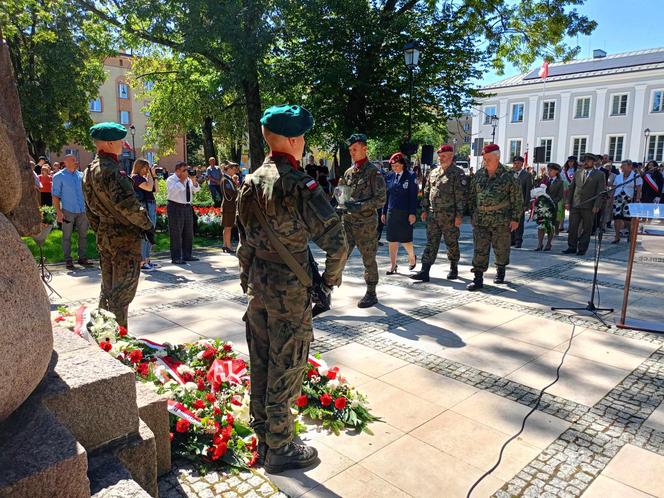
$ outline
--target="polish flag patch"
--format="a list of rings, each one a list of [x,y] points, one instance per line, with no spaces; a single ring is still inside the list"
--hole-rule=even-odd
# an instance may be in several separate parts
[[[317,182],[314,180],[312,179],[306,183],[307,188],[311,191],[315,190],[318,186]]]

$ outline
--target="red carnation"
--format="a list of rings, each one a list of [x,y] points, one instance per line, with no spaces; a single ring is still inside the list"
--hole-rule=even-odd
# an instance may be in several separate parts
[[[181,433],[186,432],[188,431],[190,426],[190,422],[184,419],[179,419],[176,423],[176,431]]]
[[[254,451],[256,449],[257,445],[257,438],[254,436],[252,436],[251,442],[249,447],[250,451]]]
[[[307,406],[308,402],[308,397],[305,395],[301,395],[297,398],[296,402],[296,406],[303,408]]]
[[[205,408],[205,402],[201,399],[196,399],[192,406],[196,409],[201,409]]]
[[[235,425],[234,424],[234,418],[232,414],[230,413],[229,412],[226,416],[226,420],[228,425],[231,426]]]
[[[212,394],[207,392],[205,396],[208,402],[213,403],[216,401],[216,397]]]
[[[61,315],[57,316],[54,320],[56,322],[61,322],[65,320],[65,317]]]
[[[232,351],[232,345],[230,344],[224,344],[223,348],[225,352],[229,352]]]
[[[140,364],[139,364],[136,369],[136,370],[139,374],[140,375],[146,378],[149,372],[149,363],[145,362]]]
[[[100,348],[106,352],[109,352],[112,348],[113,347],[111,343],[108,341],[103,341],[99,343]]]
[[[141,350],[139,349],[135,349],[131,351],[129,355],[129,359],[131,363],[136,364],[140,362],[143,358],[143,355]]]
[[[202,391],[203,389],[204,391],[205,387],[204,379],[200,377],[197,380],[197,389]]]
[[[217,460],[223,456],[227,451],[227,444],[224,442],[222,442],[217,445],[214,448],[211,456],[212,460]]]
[[[313,376],[318,375],[318,371],[316,369],[312,369],[307,372],[307,376],[310,380]]]
[[[223,441],[228,441],[231,437],[232,435],[233,427],[229,425],[223,428],[221,432],[222,436]]]
[[[321,403],[324,407],[328,406],[332,403],[333,399],[328,393],[325,393],[319,397]]]
[[[123,326],[119,326],[118,329],[118,335],[121,337],[127,336],[128,332],[127,328]]]
[[[338,367],[332,367],[334,368],[330,368],[327,374],[327,378],[330,380],[334,380],[337,376],[339,369]]]
[[[202,355],[204,359],[209,360],[215,357],[217,351],[215,348],[211,347],[205,350]]]
[[[256,463],[258,461],[259,455],[256,451],[252,451],[252,456],[248,462],[247,465],[249,467],[253,467]]]
[[[347,399],[344,397],[338,397],[335,401],[335,408],[338,410],[342,410],[346,407],[347,403]]]
[[[214,405],[213,410],[215,415],[219,415],[223,412],[222,411],[219,407],[215,406]]]
[[[192,382],[194,379],[193,375],[191,373],[187,372],[181,374],[182,379],[185,383],[188,382]]]

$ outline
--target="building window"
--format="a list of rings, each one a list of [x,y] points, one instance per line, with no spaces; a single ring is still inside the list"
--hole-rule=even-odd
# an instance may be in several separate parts
[[[130,112],[128,111],[120,111],[119,114],[119,118],[120,124],[130,124]]]
[[[539,142],[539,146],[544,147],[544,162],[547,163],[551,162],[552,151],[552,147],[553,139],[551,138],[541,138]]]
[[[617,94],[612,96],[611,116],[625,116],[627,113],[628,98],[628,94]]]
[[[651,112],[664,112],[664,90],[655,90],[652,95],[652,101]]]
[[[587,147],[587,137],[572,137],[572,150],[571,155],[576,156],[580,160],[582,155],[586,153]]]
[[[590,117],[590,97],[577,97],[575,100],[575,116],[574,114],[575,119],[588,118]]]
[[[64,151],[64,155],[73,155],[76,159],[77,162],[80,162],[80,153],[78,149],[69,148],[65,148]]]
[[[511,111],[511,123],[519,123],[523,122],[524,116],[524,103],[518,103],[516,104],[512,104]]]
[[[469,123],[464,123],[463,128],[464,132],[469,133],[471,130],[471,124]]]
[[[128,99],[129,97],[129,88],[127,84],[125,83],[119,83],[118,86],[118,94],[120,99]]]
[[[522,156],[521,155],[522,139],[511,139],[509,142],[509,162],[512,162],[514,157]]]
[[[97,97],[96,99],[92,100],[89,101],[89,111],[92,112],[96,112],[98,113],[102,112],[102,104],[101,97]]]
[[[491,123],[491,118],[492,116],[496,116],[496,107],[494,106],[489,106],[484,109],[484,119],[483,124],[488,125],[492,124]]]
[[[145,158],[152,166],[154,163],[154,152],[149,151],[151,152],[145,152]]]
[[[470,136],[464,136],[464,143],[470,143]]]
[[[609,159],[614,162],[622,161],[623,157],[624,139],[624,135],[618,135],[614,136],[608,136],[608,153]]]
[[[664,160],[664,135],[650,135],[648,144],[647,157],[647,161],[654,160],[660,162]]]
[[[555,107],[556,101],[544,101],[543,104],[542,121],[554,120],[555,116]]]

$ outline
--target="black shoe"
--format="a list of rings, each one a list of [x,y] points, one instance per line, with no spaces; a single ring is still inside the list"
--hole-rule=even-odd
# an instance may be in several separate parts
[[[469,284],[466,287],[468,291],[475,291],[483,288],[483,273],[481,272],[475,272],[474,274],[475,276],[473,281]]]
[[[580,256],[582,256],[586,254],[586,250],[582,251],[580,249],[576,254]]]
[[[517,248],[521,248],[522,246],[522,242],[516,242],[518,243],[514,244],[514,247]]]
[[[410,276],[411,279],[424,282],[429,282],[430,280],[429,272],[430,268],[431,265],[427,265],[423,263],[420,271]]]
[[[264,442],[258,442],[256,450],[258,454],[257,462],[256,460],[257,465],[263,466],[264,465],[266,456],[268,451],[268,447],[266,443]]]
[[[367,291],[364,297],[357,304],[358,308],[368,308],[373,306],[378,303],[377,297],[375,291]]]
[[[455,262],[451,262],[450,265],[450,270],[447,275],[446,278],[449,280],[454,280],[458,278],[458,264]]]
[[[543,251],[543,246],[539,245],[541,246],[539,246],[535,249],[534,250],[534,251],[539,252],[539,251]]]
[[[75,267],[72,260],[70,259],[68,260],[66,260],[65,265],[66,269],[69,270],[74,270],[75,268]]]
[[[568,247],[567,249],[562,251],[563,254],[575,254],[577,251],[575,249],[571,248]]]
[[[290,469],[299,469],[308,467],[314,464],[318,459],[318,453],[315,448],[305,445],[292,442],[281,448],[277,449],[268,448],[266,455],[264,466],[265,471],[271,474],[277,474]]]
[[[181,265],[185,264],[185,261],[180,259],[174,259],[176,260],[171,260],[171,262],[172,264]]]
[[[185,258],[184,257],[184,261],[188,262],[192,261],[190,262],[200,261],[200,258],[191,256],[193,257]]]
[[[505,268],[504,266],[500,266],[498,267],[497,268],[497,272],[493,282],[496,284],[503,284],[505,281]]]
[[[398,265],[394,265],[390,270],[386,272],[386,275],[392,275],[397,273]]]
[[[417,264],[417,258],[415,255],[415,260],[414,264],[410,265],[409,266],[409,270],[412,271],[414,270]]]

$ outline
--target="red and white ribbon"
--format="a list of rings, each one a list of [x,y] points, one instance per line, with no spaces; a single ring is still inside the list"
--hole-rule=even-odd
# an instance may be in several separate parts
[[[247,367],[245,362],[241,359],[225,360],[215,359],[207,373],[207,379],[211,384],[227,382],[234,384],[241,384],[243,376],[245,376],[247,372]]]
[[[202,424],[199,418],[195,416],[193,412],[186,408],[182,403],[171,400],[167,400],[167,408],[169,412],[179,418],[186,420],[191,423],[197,425],[202,425]]]
[[[656,193],[657,194],[659,194],[660,189],[650,174],[645,174],[647,175],[643,175],[643,178]]]
[[[177,363],[171,358],[167,356],[162,358],[160,357],[156,357],[156,362],[160,365],[165,368],[168,374],[178,383],[183,386],[186,384],[185,382],[177,371]]]
[[[157,343],[148,339],[140,338],[137,339],[137,341],[143,344],[147,347],[151,349],[159,351],[163,351],[167,350],[167,346],[163,345],[164,344]]]

